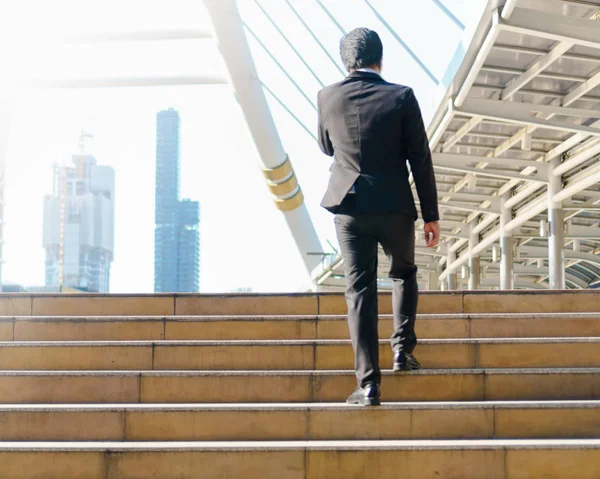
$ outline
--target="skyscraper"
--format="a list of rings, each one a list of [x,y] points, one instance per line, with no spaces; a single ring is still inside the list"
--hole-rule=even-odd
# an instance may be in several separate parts
[[[81,132],[78,153],[72,156],[73,166],[54,166],[53,194],[45,197],[44,206],[43,242],[46,252],[46,286],[82,289],[91,292],[109,292],[110,280],[110,265],[113,259],[114,245],[114,209],[115,173],[112,167],[98,165],[95,158],[85,151],[85,138],[92,135]]]
[[[198,202],[185,199],[179,203],[178,216],[178,251],[177,266],[178,270],[177,281],[177,291],[191,291],[195,292],[199,290],[199,222],[200,210]]]
[[[179,196],[180,161],[179,140],[180,119],[177,111],[171,108],[157,113],[156,163],[155,232],[155,255],[154,288],[155,292],[197,292],[199,288],[199,254],[200,242],[199,237],[200,207],[198,202],[187,200],[180,201]]]

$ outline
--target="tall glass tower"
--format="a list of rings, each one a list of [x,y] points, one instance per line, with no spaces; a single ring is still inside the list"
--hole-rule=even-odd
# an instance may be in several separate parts
[[[198,202],[187,200],[179,201],[180,161],[179,141],[180,133],[180,119],[177,111],[171,108],[157,113],[156,158],[155,233],[154,288],[155,292],[197,292],[199,288],[199,230],[200,214]]]

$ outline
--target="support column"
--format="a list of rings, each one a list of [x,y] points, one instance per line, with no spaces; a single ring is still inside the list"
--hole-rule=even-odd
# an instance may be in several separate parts
[[[469,257],[469,276],[468,289],[472,291],[480,289],[480,260],[479,256]]]
[[[458,289],[457,284],[457,273],[454,272],[447,275],[448,291],[454,291]],[[456,261],[456,252],[451,250],[453,242],[448,242],[447,245],[447,265],[449,265]]]
[[[436,272],[434,271],[429,271],[428,274],[428,290],[431,291],[435,291],[439,289],[438,284],[438,277]]]
[[[428,270],[428,291],[435,291],[440,289],[439,280],[439,261],[440,260],[436,259],[432,262],[431,266],[433,269]]]
[[[552,170],[560,164],[560,159],[556,158],[551,163],[548,191],[548,215],[549,229],[548,246],[549,268],[549,277],[550,289],[554,289],[559,290],[566,289],[565,266],[564,237],[564,211],[562,208],[562,202],[555,202],[553,198],[562,189],[562,176],[556,176],[552,174]]]
[[[501,232],[500,241],[501,254],[500,263],[500,290],[514,290],[514,265],[512,232],[506,230],[506,224],[512,220],[512,209],[505,206],[506,201],[510,198],[510,192],[506,192],[501,199],[501,205],[500,228]]]
[[[237,100],[240,106],[258,152],[267,184],[277,208],[282,211],[305,266],[309,274],[319,266],[321,256],[314,253],[322,253],[323,249],[304,202],[304,198],[290,161],[284,149],[263,91],[246,37],[243,24],[235,0],[204,0],[204,4],[210,16],[220,52],[226,65]]]
[[[472,232],[474,225],[472,222],[470,225],[470,230],[468,250],[469,260],[468,262],[469,270],[468,289],[472,291],[474,290],[478,290],[480,286],[480,260],[479,256],[474,256],[472,252],[479,242],[479,238],[478,234]]]

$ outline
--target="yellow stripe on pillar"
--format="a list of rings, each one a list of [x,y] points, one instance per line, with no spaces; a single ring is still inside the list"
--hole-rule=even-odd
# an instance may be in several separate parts
[[[280,197],[288,195],[293,192],[298,185],[297,179],[294,173],[292,171],[292,176],[284,181],[283,182],[277,183],[267,180],[267,185],[273,195]]]
[[[296,193],[291,197],[286,199],[276,198],[274,200],[277,208],[281,211],[291,211],[301,206],[304,202],[304,196],[302,191],[299,187]]]
[[[263,174],[266,179],[272,182],[279,182],[290,176],[291,173],[293,173],[293,169],[288,155],[285,160],[281,165],[271,169],[262,168]]]

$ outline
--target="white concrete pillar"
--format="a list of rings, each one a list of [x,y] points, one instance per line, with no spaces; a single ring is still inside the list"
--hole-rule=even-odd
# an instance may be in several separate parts
[[[469,274],[468,289],[472,291],[480,289],[480,259],[477,255],[469,258]]]
[[[429,271],[428,274],[428,290],[431,291],[435,291],[439,289],[438,280],[438,276],[436,271]]]
[[[262,163],[263,172],[277,208],[282,211],[309,274],[319,266],[321,256],[313,254],[324,252],[305,205],[303,194],[290,161],[285,151],[277,130],[255,67],[242,22],[235,0],[203,0],[211,19],[218,47],[227,67],[236,98],[241,108]]]
[[[448,274],[447,279],[447,288],[450,292],[458,289],[457,273],[452,273]],[[451,242],[447,243],[447,260],[446,264],[449,265],[456,261],[456,252],[451,250],[453,243]]]
[[[550,289],[555,289],[559,290],[566,289],[565,266],[564,237],[564,211],[562,208],[562,202],[555,202],[554,197],[562,188],[562,177],[553,175],[551,170],[560,164],[560,158],[556,158],[551,163],[548,191],[548,215],[549,229],[548,246],[549,268],[549,277]]]
[[[427,282],[428,290],[431,291],[435,291],[440,289],[439,277],[440,271],[439,259],[435,258],[428,266]]]
[[[477,233],[473,233],[474,224],[472,222],[470,225],[470,230],[468,250],[469,259],[468,260],[469,272],[468,285],[468,289],[472,291],[474,290],[478,290],[480,286],[480,260],[479,256],[474,255],[472,251],[476,247],[479,242],[479,236]]]
[[[514,269],[513,240],[511,231],[506,231],[505,225],[512,220],[512,209],[505,206],[506,201],[511,197],[509,192],[503,195],[501,199],[501,205],[500,228],[501,232],[500,241],[501,254],[500,261],[500,290],[514,290]]]

